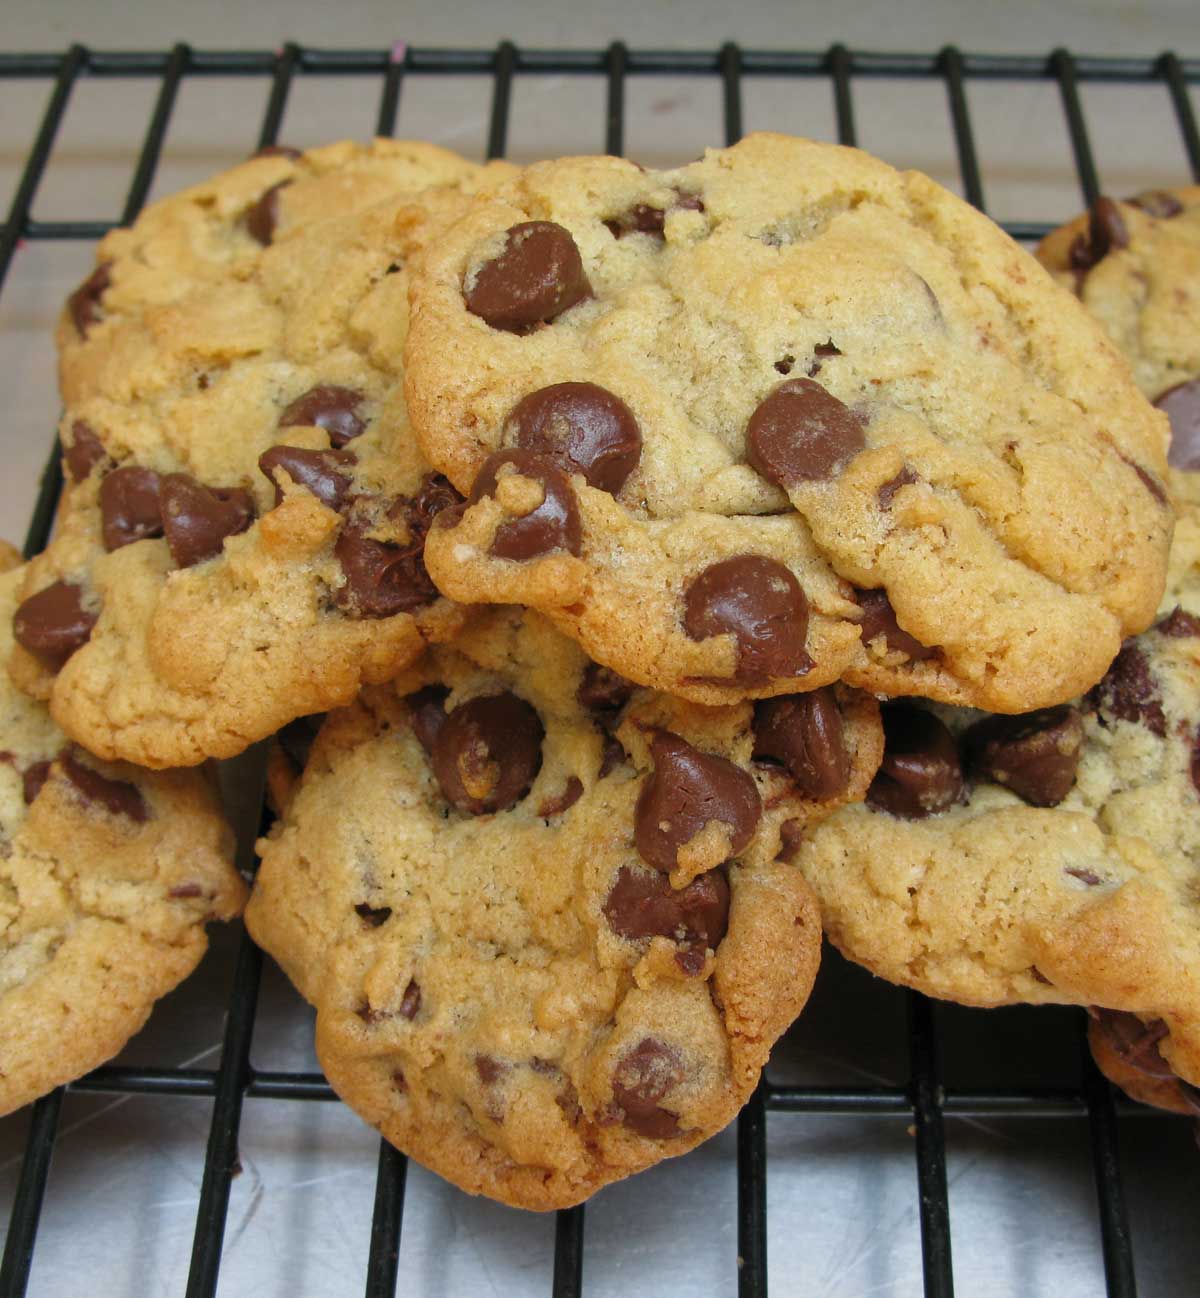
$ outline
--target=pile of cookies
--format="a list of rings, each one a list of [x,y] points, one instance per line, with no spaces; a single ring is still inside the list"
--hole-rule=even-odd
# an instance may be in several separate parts
[[[248,928],[316,1009],[317,1053],[334,1089],[387,1138],[464,1189],[527,1208],[565,1207],[720,1130],[751,1094],[774,1043],[806,1005],[825,932],[847,956],[895,982],[968,1004],[1059,1003],[1089,1005],[1100,1066],[1139,1099],[1200,1113],[1200,487],[1188,474],[1200,466],[1200,190],[1105,200],[1029,257],[991,222],[928,179],[836,146],[762,134],[667,173],[610,157],[478,166],[419,142],[269,150],[112,232],[59,323],[66,490],[49,549],[0,581],[12,611],[0,765],[6,854],[0,862],[0,1112],[109,1058],[204,950],[203,922],[236,914],[244,898],[207,769],[272,735],[268,780],[276,816],[245,913]]]

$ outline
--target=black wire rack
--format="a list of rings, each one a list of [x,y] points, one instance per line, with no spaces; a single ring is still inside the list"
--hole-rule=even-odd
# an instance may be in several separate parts
[[[617,41],[601,51],[535,51],[504,42],[492,50],[393,49],[364,51],[312,49],[289,43],[276,52],[207,52],[179,43],[167,52],[106,52],[73,45],[64,53],[0,54],[0,78],[50,82],[51,92],[0,234],[0,288],[20,240],[92,240],[134,219],[149,195],[182,81],[203,76],[266,78],[270,84],[258,138],[261,147],[275,142],[294,80],[304,76],[362,76],[378,84],[377,134],[392,135],[406,79],[442,75],[476,75],[492,82],[486,156],[499,158],[506,150],[514,77],[552,74],[600,76],[607,82],[604,145],[612,154],[623,151],[626,79],[649,74],[720,78],[726,143],[741,137],[743,79],[764,76],[823,80],[831,87],[838,140],[856,143],[854,81],[866,78],[901,78],[940,82],[945,88],[964,195],[984,209],[984,189],[965,86],[973,80],[1048,82],[1058,87],[1082,200],[1090,206],[1101,188],[1080,92],[1082,82],[1158,85],[1169,99],[1191,174],[1200,183],[1200,139],[1188,87],[1200,82],[1200,63],[1169,52],[1153,58],[1086,58],[1061,49],[1039,56],[972,55],[949,46],[931,54],[875,54],[834,46],[822,52],[752,52],[730,42],[715,52],[634,51]],[[908,1120],[914,1131],[924,1291],[929,1298],[951,1298],[953,1281],[944,1117],[1019,1117],[1085,1121],[1089,1132],[1107,1293],[1113,1298],[1134,1298],[1136,1287],[1133,1252],[1118,1157],[1117,1113],[1138,1111],[1114,1092],[1086,1058],[1080,1086],[947,1091],[942,1085],[939,1035],[930,1001],[908,994],[909,1081],[905,1087],[803,1087],[763,1081],[737,1122],[737,1257],[730,1260],[730,1285],[743,1298],[767,1295],[767,1115],[856,1115]],[[185,1295],[206,1298],[216,1293],[243,1106],[247,1099],[330,1101],[336,1097],[320,1073],[257,1070],[250,1059],[262,967],[262,953],[243,935],[238,950],[219,1065],[215,1069],[105,1066],[69,1085],[72,1092],[204,1097],[213,1103]],[[119,220],[37,221],[30,214],[72,94],[82,78],[159,78],[158,92]],[[0,1298],[20,1298],[26,1291],[64,1096],[61,1088],[34,1104],[0,1269]],[[407,1164],[403,1155],[381,1142],[365,1286],[367,1298],[389,1298],[396,1293]],[[572,1298],[583,1293],[584,1206],[556,1213],[552,1292],[555,1298]],[[238,865],[249,873],[261,814],[262,756],[253,754],[243,763]],[[46,465],[24,548],[27,558],[45,547],[63,484],[57,444]],[[1004,224],[1015,239],[1037,239],[1052,227],[1048,221],[1022,220]]]

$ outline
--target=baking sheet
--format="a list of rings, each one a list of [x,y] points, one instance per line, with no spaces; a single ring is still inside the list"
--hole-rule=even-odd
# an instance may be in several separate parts
[[[212,1102],[202,1099],[69,1095],[65,1103],[28,1292],[43,1296],[180,1294],[186,1278]],[[904,1119],[771,1115],[768,1119],[768,1273],[775,1294],[897,1297],[920,1293],[921,1260],[913,1140]],[[363,1291],[378,1149],[377,1137],[339,1104],[247,1100],[219,1293],[338,1298]],[[1076,1297],[1104,1291],[1087,1125],[1079,1120],[946,1121],[955,1276],[960,1294]],[[584,1283],[589,1296],[728,1294],[736,1288],[735,1143],[731,1129],[691,1154],[600,1193],[587,1208]],[[415,1165],[409,1171],[400,1258],[400,1292],[425,1296],[548,1294],[555,1221],[468,1198]],[[0,298],[0,373],[22,376],[7,401],[0,511],[8,536],[20,537],[57,409],[51,334],[59,303],[91,263],[87,244],[25,245]],[[823,1085],[899,1084],[907,1075],[904,995],[830,955],[807,1013],[776,1051],[774,1078]],[[1121,1143],[1141,1294],[1178,1296],[1196,1292],[1200,1249],[1195,1223],[1200,1161],[1186,1121],[1148,1115],[1121,1122]],[[1067,218],[1079,204],[1056,87],[972,83],[969,92],[990,207],[1000,217]],[[68,115],[34,213],[39,219],[115,216],[122,204],[155,88],[148,82],[82,84]],[[1079,1075],[1079,1012],[1060,1010],[975,1012],[941,1006],[947,1086],[1075,1085]],[[1184,163],[1164,90],[1087,86],[1083,94],[1106,187],[1121,194],[1181,178]],[[252,147],[267,89],[264,81],[185,81],[154,192],[162,194],[236,161]],[[215,933],[213,950],[197,975],[164,1002],[121,1061],[216,1067],[238,934],[235,926]],[[943,88],[934,83],[874,81],[855,85],[861,142],[899,165],[918,165],[958,187]],[[628,151],[648,164],[683,161],[720,137],[720,91],[716,79],[653,77],[628,82]],[[602,79],[547,77],[517,78],[509,148],[518,159],[601,147]],[[405,83],[398,134],[426,135],[475,157],[482,153],[491,91],[487,78],[412,78]],[[284,121],[283,139],[300,144],[370,131],[379,86],[364,79],[297,80]],[[255,1031],[253,1064],[260,1069],[312,1069],[311,1014],[268,961]],[[831,96],[826,81],[746,80],[745,123],[832,138]],[[44,82],[0,85],[0,202],[8,200],[48,89]],[[0,1119],[0,1220],[7,1222],[29,1115]]]

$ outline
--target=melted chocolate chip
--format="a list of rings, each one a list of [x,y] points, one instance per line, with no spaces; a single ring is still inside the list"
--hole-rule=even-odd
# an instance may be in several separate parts
[[[1069,254],[1071,267],[1079,271],[1087,271],[1096,265],[1115,248],[1119,249],[1127,246],[1129,242],[1128,232],[1118,205],[1110,198],[1101,196],[1090,209],[1087,234],[1078,236],[1072,244]]]
[[[278,444],[265,452],[258,459],[259,470],[275,485],[275,502],[278,507],[284,497],[282,473],[287,475],[295,485],[305,488],[328,508],[338,511],[343,507],[351,487],[351,477],[342,470],[356,464],[357,458],[353,452],[342,450],[309,450]]]
[[[68,311],[81,338],[86,336],[90,327],[99,321],[102,315],[101,299],[111,283],[110,262],[100,263],[96,268],[68,298]]]
[[[583,792],[583,784],[577,776],[571,775],[568,779],[561,793],[543,802],[538,809],[538,816],[547,819],[564,812],[575,804]]]
[[[32,804],[44,785],[50,774],[51,763],[48,759],[33,763],[22,772],[23,798],[27,805]]]
[[[495,452],[485,461],[474,482],[469,501],[472,505],[485,497],[495,497],[503,467],[510,466],[513,473],[539,483],[543,491],[543,500],[527,514],[500,524],[491,543],[490,553],[500,558],[523,561],[539,557],[560,549],[578,557],[582,548],[582,529],[577,500],[567,476],[549,460],[528,450],[516,449]]]
[[[526,701],[509,692],[470,699],[451,712],[435,738],[431,759],[433,771],[445,798],[456,808],[474,816],[509,809],[524,797],[541,766],[544,729],[536,710]]]
[[[178,567],[185,568],[200,563],[221,553],[225,538],[246,530],[254,520],[253,499],[248,491],[239,487],[221,488],[209,487],[187,474],[174,473],[162,477],[159,496],[164,533],[172,556]]]
[[[1157,623],[1154,629],[1164,636],[1171,638],[1187,638],[1200,636],[1200,618],[1186,612],[1178,605],[1172,612]]]
[[[875,808],[908,819],[916,819],[943,812],[962,799],[964,785],[957,746],[948,729],[930,713],[908,704],[894,704],[884,708],[882,714],[885,736],[885,752],[882,764],[867,794],[867,802]]]
[[[85,801],[99,805],[112,814],[124,816],[138,823],[145,823],[149,817],[149,810],[139,790],[132,783],[112,779],[79,762],[68,749],[59,755],[59,763],[63,774],[83,797]]]
[[[919,476],[909,467],[905,466],[891,479],[880,486],[877,491],[877,500],[881,510],[890,511],[895,496],[902,486],[915,484],[920,481]]]
[[[445,701],[450,693],[445,686],[431,685],[423,688],[407,696],[404,700],[410,708],[410,723],[415,735],[427,754],[432,754],[438,735],[446,722]]]
[[[102,536],[106,550],[110,552],[137,541],[163,535],[163,523],[159,496],[161,484],[160,475],[153,470],[128,464],[115,469],[105,476],[100,484],[99,499],[102,521]]]
[[[1152,404],[1168,415],[1171,433],[1168,460],[1173,467],[1187,471],[1200,471],[1200,378],[1174,385],[1159,395]]]
[[[257,242],[264,246],[270,245],[279,219],[279,205],[281,190],[292,182],[285,180],[269,187],[247,211],[244,218],[247,231]]]
[[[387,922],[392,913],[391,907],[373,907],[367,903],[358,903],[354,908],[356,913],[368,928],[377,928]]]
[[[778,561],[757,555],[742,555],[708,566],[692,581],[685,591],[683,626],[694,641],[731,633],[736,640],[738,663],[733,679],[751,683],[775,677],[804,676],[813,665],[805,649],[808,621],[808,600],[792,572]]]
[[[845,742],[843,720],[832,688],[824,687],[810,693],[758,701],[754,709],[754,758],[781,761],[804,796],[822,801],[840,795],[849,787],[850,757]]]
[[[466,308],[494,328],[518,333],[540,323],[548,322],[592,294],[579,251],[569,231],[554,222],[532,221],[515,225],[507,231],[504,248],[497,257],[484,263],[476,274],[472,286],[464,292]]]
[[[474,1058],[474,1065],[480,1081],[486,1086],[492,1086],[508,1069],[508,1065],[490,1055],[477,1053]]]
[[[728,839],[726,859],[734,857],[750,842],[761,815],[761,803],[753,777],[727,759],[702,752],[671,732],[659,731],[650,742],[654,771],[645,779],[636,805],[634,837],[638,852],[647,863],[667,873],[678,867],[678,853],[710,824],[718,824],[725,829]]]
[[[357,412],[364,398],[359,390],[334,385],[320,385],[310,389],[288,405],[279,418],[278,427],[314,426],[323,428],[328,434],[333,448],[340,448],[364,432],[366,425]]]
[[[72,442],[63,449],[68,472],[74,482],[82,482],[89,476],[93,468],[107,458],[107,453],[101,441],[89,424],[81,420],[75,420],[72,424]]]
[[[811,379],[820,371],[824,360],[834,356],[839,356],[843,354],[837,346],[830,340],[825,343],[817,344],[814,349],[813,358],[808,367],[807,373]]]
[[[643,1137],[650,1139],[667,1139],[679,1135],[678,1116],[661,1107],[659,1103],[685,1076],[682,1060],[677,1050],[654,1038],[645,1037],[635,1047],[624,1054],[615,1069],[612,1082],[613,1099],[623,1112],[623,1124]]]
[[[1184,211],[1184,205],[1174,194],[1164,190],[1147,190],[1125,200],[1128,204],[1136,207],[1155,219],[1169,219],[1179,215]]]
[[[84,592],[80,586],[58,581],[24,600],[16,610],[13,620],[13,634],[18,643],[57,671],[75,651],[88,641],[98,616],[85,608],[82,602]]]
[[[937,649],[925,645],[900,628],[886,591],[881,588],[873,590],[857,590],[854,597],[864,612],[858,623],[861,629],[861,643],[865,646],[882,634],[889,650],[905,653],[911,659],[920,661],[931,659],[937,655]]]
[[[754,411],[747,426],[747,460],[762,476],[786,489],[804,482],[829,480],[865,447],[864,420],[811,379],[799,378],[781,383]]]
[[[566,382],[539,389],[522,399],[507,418],[507,439],[559,466],[565,473],[581,473],[590,486],[616,495],[639,462],[643,440],[635,417],[622,400],[606,389],[593,383]]]
[[[1146,1076],[1164,1079],[1172,1078],[1176,1075],[1161,1054],[1158,1043],[1168,1035],[1168,1028],[1162,1020],[1154,1019],[1147,1023],[1134,1013],[1092,1007],[1090,1011],[1102,1035],[1106,1038],[1114,1053],[1128,1065]]]
[[[1154,735],[1165,736],[1166,724],[1158,683],[1151,672],[1149,662],[1143,650],[1133,641],[1129,641],[1122,648],[1105,675],[1089,694],[1089,701],[1099,710],[1117,719],[1144,724]]]
[[[609,668],[597,663],[590,663],[584,670],[575,696],[579,704],[590,711],[607,712],[618,712],[628,701],[635,689],[635,684]]]
[[[994,716],[973,725],[966,732],[964,743],[969,773],[976,778],[989,780],[1004,786],[1032,805],[1042,807],[1058,806],[1074,785],[1083,741],[1083,724],[1077,710],[1066,705],[1018,716]]]
[[[407,1020],[412,1021],[420,1010],[422,998],[421,989],[415,978],[409,981],[403,994],[398,1011],[401,1016]]]
[[[729,884],[722,869],[711,870],[698,876],[681,889],[674,889],[665,873],[622,866],[602,907],[609,926],[617,935],[635,941],[654,936],[668,937],[680,942],[716,949],[727,932],[730,901]]]

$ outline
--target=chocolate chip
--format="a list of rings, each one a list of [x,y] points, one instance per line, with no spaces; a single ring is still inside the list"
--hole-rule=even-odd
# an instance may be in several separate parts
[[[822,801],[840,795],[849,787],[850,757],[845,743],[843,721],[832,688],[824,687],[810,693],[758,701],[754,709],[754,758],[781,761],[804,796]]]
[[[1171,192],[1163,190],[1147,190],[1125,200],[1129,204],[1138,208],[1155,219],[1170,219],[1184,212],[1184,204]]]
[[[149,810],[138,788],[131,783],[112,779],[79,762],[68,749],[60,754],[59,761],[62,772],[86,801],[100,805],[113,815],[123,815],[138,823],[145,823],[149,817]]]
[[[368,928],[379,928],[390,918],[392,911],[390,907],[373,907],[367,903],[358,903],[354,908],[356,913]]]
[[[1111,198],[1100,196],[1089,212],[1087,235],[1077,236],[1069,251],[1070,266],[1079,271],[1086,271],[1092,268],[1114,249],[1126,247],[1129,241],[1128,232],[1118,206]]]
[[[281,190],[292,182],[285,180],[269,187],[247,211],[244,218],[247,231],[258,242],[264,246],[270,245],[279,219],[279,204]]]
[[[88,477],[95,466],[107,458],[107,453],[101,441],[89,424],[82,420],[75,420],[72,424],[72,442],[64,447],[64,456],[69,474],[75,482],[82,482]]]
[[[168,890],[168,898],[175,900],[186,900],[200,897],[205,894],[200,884],[192,882],[175,886]]]
[[[516,224],[507,231],[504,250],[479,268],[470,287],[463,292],[467,309],[492,327],[519,333],[537,324],[549,321],[592,294],[578,248],[570,232],[560,225],[545,221],[531,221]]]
[[[1083,725],[1078,711],[1067,705],[1018,716],[994,716],[973,724],[963,737],[969,773],[976,778],[989,780],[1004,786],[1032,805],[1042,807],[1057,807],[1074,785],[1083,741]]]
[[[1168,460],[1173,467],[1189,471],[1200,471],[1200,379],[1194,379],[1173,386],[1159,395],[1152,404],[1168,415],[1171,433]]]
[[[943,812],[962,799],[964,785],[957,746],[948,729],[930,713],[908,704],[893,704],[884,708],[882,714],[885,738],[885,752],[882,764],[868,791],[867,802],[878,809],[906,819],[916,819]]]
[[[579,704],[590,711],[615,712],[623,708],[636,688],[633,683],[611,669],[596,663],[590,663],[584,670],[576,695]]]
[[[1089,694],[1089,700],[1099,711],[1117,719],[1144,724],[1154,735],[1165,736],[1166,725],[1158,683],[1153,677],[1146,654],[1135,642],[1129,641],[1121,649],[1105,675]]]
[[[366,425],[357,412],[364,398],[359,390],[335,385],[319,385],[310,389],[288,405],[279,418],[278,427],[313,426],[320,427],[328,433],[331,445],[338,449],[364,432]]]
[[[733,679],[751,683],[773,678],[803,676],[813,665],[805,649],[808,620],[808,601],[794,574],[781,563],[759,555],[742,555],[708,566],[692,581],[685,591],[683,626],[691,639],[701,640],[717,635],[732,634],[736,642],[738,661]]]
[[[1147,1023],[1134,1013],[1091,1007],[1090,1011],[1100,1032],[1107,1040],[1114,1053],[1128,1065],[1146,1076],[1167,1079],[1176,1075],[1162,1056],[1158,1043],[1168,1035],[1168,1028],[1162,1020],[1154,1019]]]
[[[1184,611],[1181,607],[1177,606],[1172,612],[1157,623],[1154,629],[1164,636],[1171,638],[1187,638],[1200,636],[1200,618]]]
[[[544,491],[541,503],[521,517],[503,523],[497,528],[489,552],[499,558],[523,561],[539,557],[561,548],[578,557],[582,547],[582,527],[576,498],[568,477],[550,461],[526,449],[499,450],[488,457],[476,477],[469,500],[472,505],[486,496],[495,496],[502,469],[508,466],[514,474],[538,482]]]
[[[651,1139],[666,1139],[679,1135],[678,1116],[658,1104],[686,1075],[678,1051],[654,1038],[646,1037],[623,1055],[613,1074],[612,1087],[614,1101],[623,1112],[623,1124],[643,1137]]]
[[[780,833],[781,843],[778,858],[786,862],[791,862],[795,857],[804,839],[806,825],[804,820],[798,819],[790,819],[783,822],[780,826]]]
[[[160,475],[152,469],[131,465],[115,468],[102,479],[99,492],[103,542],[106,550],[110,552],[142,539],[161,536],[164,530],[159,496],[161,484]]]
[[[835,356],[839,356],[843,354],[837,346],[830,340],[825,343],[817,344],[814,349],[813,359],[808,366],[807,373],[810,378],[815,377],[822,367],[823,360]]]
[[[625,761],[626,755],[624,748],[618,739],[613,736],[608,736],[605,741],[598,775],[598,779],[603,779],[614,769]]]
[[[412,1021],[420,1010],[422,999],[421,989],[415,978],[409,981],[403,994],[398,1011],[401,1016],[407,1020]]]
[[[674,959],[676,965],[687,977],[696,977],[703,971],[707,957],[706,952],[701,946],[682,947],[675,952]]]
[[[1098,886],[1102,881],[1100,876],[1093,871],[1082,867],[1070,867],[1064,867],[1064,873],[1079,880],[1090,887]]]
[[[283,157],[293,161],[303,156],[301,150],[285,145],[271,144],[262,147],[253,154],[252,158]]]
[[[667,873],[677,868],[679,851],[712,823],[724,827],[728,840],[724,859],[735,857],[751,840],[761,814],[761,803],[755,783],[751,775],[723,757],[701,752],[675,734],[661,730],[654,735],[650,746],[655,769],[644,781],[635,810],[635,841],[639,854],[649,864]]]
[[[507,1070],[508,1066],[490,1055],[477,1053],[474,1058],[474,1065],[480,1081],[486,1086],[492,1086]]]
[[[895,496],[902,486],[915,484],[920,481],[919,476],[909,467],[905,466],[892,478],[880,486],[877,491],[877,500],[881,510],[890,511]]]
[[[644,204],[638,204],[616,218],[608,219],[603,222],[616,239],[635,233],[647,234],[660,239],[664,238],[665,210]]]
[[[357,458],[353,452],[342,450],[309,450],[278,444],[265,452],[258,459],[259,470],[275,485],[275,502],[278,506],[284,498],[282,478],[276,475],[276,470],[281,470],[297,485],[306,489],[326,506],[336,511],[341,510],[351,487],[351,477],[341,470],[356,464]]]
[[[162,477],[159,497],[161,506],[163,528],[171,555],[179,568],[189,567],[220,554],[224,539],[248,529],[254,519],[253,499],[248,491],[241,487],[219,488],[208,487],[186,473],[174,473]]]
[[[804,482],[832,479],[865,445],[864,420],[812,379],[801,378],[785,381],[757,406],[747,425],[747,460],[758,472],[772,482],[787,489]]]
[[[99,265],[68,298],[68,311],[81,338],[85,337],[90,327],[102,318],[101,299],[111,282],[111,263],[105,262]]]
[[[583,784],[577,776],[571,775],[567,780],[562,792],[543,802],[538,809],[538,816],[547,819],[564,812],[575,804],[583,792]]]
[[[681,889],[673,888],[666,873],[622,866],[601,909],[609,925],[617,935],[635,941],[654,936],[661,936],[692,944],[698,943],[715,950],[727,932],[730,901],[729,884],[722,869],[713,869],[698,876]]]
[[[57,671],[75,651],[88,641],[98,616],[85,608],[82,602],[84,592],[80,586],[59,580],[24,600],[16,610],[13,620],[13,634],[18,643]]]
[[[435,740],[430,762],[444,796],[456,809],[476,815],[509,809],[524,797],[541,767],[544,727],[534,707],[510,692],[473,698],[451,711]]]
[[[786,375],[790,373],[793,367],[795,361],[795,357],[789,353],[774,363],[774,369],[782,375]]]
[[[873,590],[857,590],[854,597],[864,612],[858,623],[861,629],[861,643],[865,646],[880,635],[884,637],[887,648],[892,651],[905,653],[909,658],[919,661],[931,659],[938,654],[937,648],[926,646],[899,627],[894,610],[885,590],[881,588]]]
[[[437,737],[446,722],[445,701],[450,692],[445,686],[431,685],[423,688],[405,697],[405,702],[410,710],[410,723],[415,735],[427,754],[432,755]]]
[[[544,387],[523,398],[507,418],[507,440],[550,461],[568,473],[581,473],[590,486],[616,495],[639,462],[643,442],[636,419],[622,400],[610,391],[593,383],[567,382]]]
[[[23,798],[26,805],[32,804],[41,790],[50,774],[51,762],[47,760],[43,760],[33,763],[22,772]]]

